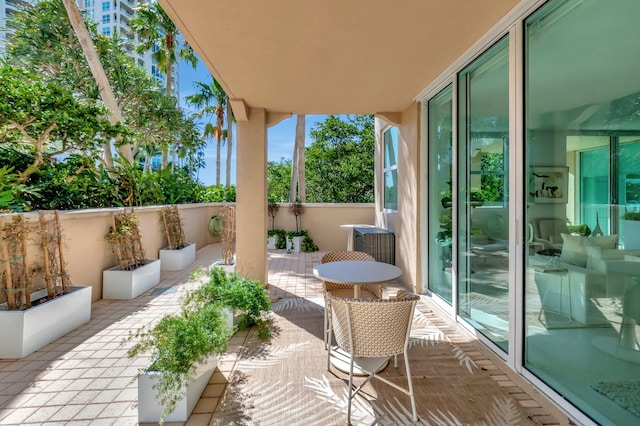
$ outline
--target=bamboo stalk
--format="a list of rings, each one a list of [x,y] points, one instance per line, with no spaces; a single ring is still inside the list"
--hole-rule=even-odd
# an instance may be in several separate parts
[[[59,211],[55,210],[54,214],[55,214],[56,229],[58,250],[58,254],[60,265],[59,264],[60,271],[62,291],[63,295],[67,293],[69,284],[68,276],[66,272],[66,265],[64,259],[62,241],[62,231],[60,225],[59,215]]]
[[[165,233],[167,238],[168,244],[169,249],[173,249],[173,245],[171,239],[171,235],[172,231],[168,226],[166,218],[166,211],[163,209],[161,212],[164,225]]]
[[[3,238],[0,242],[2,246],[2,251],[3,261],[5,273],[5,283],[7,302],[7,306],[9,310],[15,310],[15,300],[13,288],[13,281],[11,264],[9,255],[9,251],[7,245],[7,240]],[[0,219],[0,230],[4,230],[4,221]]]
[[[46,221],[44,215],[41,210],[39,213],[39,219],[40,225],[42,232],[41,238],[42,242],[41,243],[43,251],[44,264],[45,274],[45,281],[48,295],[50,298],[55,297],[53,284],[51,280],[51,268],[50,263],[48,241],[46,229],[47,227]]]
[[[27,268],[28,263],[27,258],[27,250],[26,237],[21,239],[22,257],[23,270],[24,276],[24,285],[25,289],[22,293],[22,298],[23,298],[27,308],[31,307],[31,297],[32,284]],[[20,214],[20,227],[24,226],[24,216]]]

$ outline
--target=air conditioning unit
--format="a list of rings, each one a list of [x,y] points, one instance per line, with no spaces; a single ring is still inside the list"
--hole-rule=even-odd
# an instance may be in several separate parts
[[[371,255],[378,261],[395,265],[395,233],[382,228],[360,227],[353,228],[354,236],[354,250],[364,252]]]

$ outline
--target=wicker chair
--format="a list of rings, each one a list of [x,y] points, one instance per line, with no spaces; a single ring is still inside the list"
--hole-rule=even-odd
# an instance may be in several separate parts
[[[418,421],[415,400],[407,352],[410,332],[415,306],[420,297],[416,294],[408,293],[401,297],[393,299],[371,300],[341,298],[328,294],[333,317],[332,328],[329,333],[329,339],[333,331],[338,345],[341,349],[351,355],[349,374],[349,385],[347,423],[350,424],[351,406],[353,397],[374,377],[405,393],[410,397],[414,422]],[[404,359],[408,388],[404,388],[376,373],[390,358],[404,353]],[[364,382],[354,390],[353,384],[354,366],[357,362],[359,369],[369,374]],[[397,359],[394,365],[397,368]]]
[[[328,349],[330,342],[328,335],[330,327],[330,312],[329,303],[326,296],[329,291],[335,296],[342,297],[352,297],[354,292],[353,285],[336,283],[332,282],[324,281],[323,286],[325,298],[324,335],[325,349]],[[325,254],[322,258],[320,263],[327,263],[339,261],[376,261],[373,257],[367,253],[355,251],[333,251]],[[360,286],[360,298],[375,298],[380,299],[382,296],[383,284],[369,284]]]

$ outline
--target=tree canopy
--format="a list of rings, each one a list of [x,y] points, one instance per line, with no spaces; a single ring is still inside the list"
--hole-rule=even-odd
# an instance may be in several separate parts
[[[306,201],[313,203],[369,203],[374,201],[374,148],[375,144],[373,115],[350,115],[343,119],[332,115],[313,127],[310,133],[311,145],[305,149]],[[283,158],[278,162],[268,162],[268,184],[270,201],[283,202],[288,199],[292,162]]]

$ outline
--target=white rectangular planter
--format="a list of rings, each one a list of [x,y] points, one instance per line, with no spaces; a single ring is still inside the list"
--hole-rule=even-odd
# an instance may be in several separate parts
[[[181,249],[163,249],[159,250],[159,257],[161,264],[161,270],[166,270],[175,271],[184,269],[187,266],[195,261],[196,257],[196,244],[192,243]]]
[[[176,408],[174,412],[165,417],[165,422],[186,422],[195,407],[214,372],[217,364],[217,357],[212,357],[207,364],[199,367],[194,380],[187,385],[186,395],[182,400],[177,403]],[[155,372],[143,371],[138,376],[138,415],[139,423],[158,423],[160,419],[162,411],[162,406],[156,401],[156,391],[153,387],[159,373]]]
[[[301,245],[302,237],[297,236],[292,238],[287,237],[287,251],[291,252],[298,253],[301,251]]]
[[[277,236],[273,235],[275,236],[268,236],[267,239],[267,248],[268,250],[272,250],[276,249]]]
[[[16,311],[0,310],[0,358],[22,358],[63,336],[69,332],[88,322],[91,316],[91,302],[92,286],[72,286],[67,294],[56,298],[23,311]],[[47,295],[46,289],[31,294],[32,302]]]
[[[160,273],[161,263],[159,259],[153,259],[143,266],[131,271],[121,270],[119,266],[103,271],[103,280],[102,299],[133,299],[142,293],[158,284],[160,280]]]

